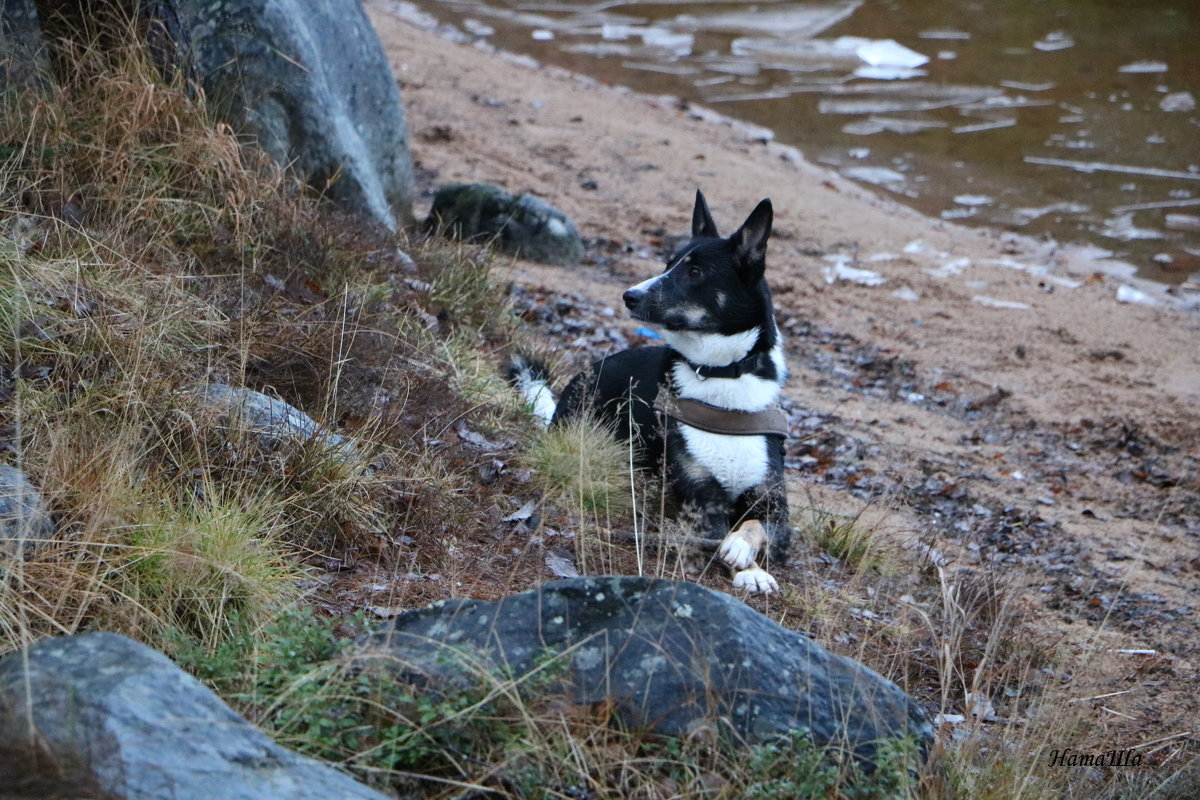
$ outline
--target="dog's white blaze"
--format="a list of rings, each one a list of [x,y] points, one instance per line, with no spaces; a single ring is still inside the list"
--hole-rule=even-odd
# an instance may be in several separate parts
[[[643,292],[648,291],[659,281],[665,277],[665,273],[647,279],[631,287],[628,291],[635,292]]]
[[[689,331],[663,331],[663,337],[665,342],[679,352],[692,363],[717,367],[731,364],[744,358],[756,344],[761,332],[760,327],[756,326],[749,330],[730,335]]]
[[[769,463],[766,436],[739,436],[710,433],[681,423],[680,429],[686,444],[687,452],[694,461],[695,467],[704,469],[706,475],[711,475],[732,497],[736,497],[748,489],[764,482],[768,474]]]

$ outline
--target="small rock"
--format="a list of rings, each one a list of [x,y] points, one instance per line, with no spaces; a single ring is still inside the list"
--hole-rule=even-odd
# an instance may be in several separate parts
[[[36,546],[38,542],[51,538],[55,532],[55,526],[43,497],[37,487],[33,485],[23,471],[3,464],[0,468],[0,555],[18,556]]]
[[[221,384],[210,384],[193,392],[210,410],[217,414],[222,425],[230,427],[241,427],[255,435],[264,446],[275,448],[291,443],[320,440],[347,460],[356,459],[357,453],[353,440],[327,430],[306,414],[285,402],[253,390]]]
[[[530,195],[514,196],[497,187],[486,184],[454,184],[441,187],[435,196],[426,228],[441,231],[455,238],[476,243],[491,243],[504,253],[537,262],[566,266],[577,264],[583,255],[583,245],[573,222],[561,211]]]

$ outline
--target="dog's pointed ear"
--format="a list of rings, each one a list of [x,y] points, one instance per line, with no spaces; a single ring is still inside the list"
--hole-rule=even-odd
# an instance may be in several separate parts
[[[695,205],[692,220],[692,238],[706,237],[711,238],[718,238],[719,234],[715,223],[712,218],[701,190],[697,189]]]
[[[765,256],[768,238],[771,232],[773,217],[773,209],[770,199],[763,199],[739,229],[730,238],[738,268],[745,280],[751,281],[760,279],[765,269]]]

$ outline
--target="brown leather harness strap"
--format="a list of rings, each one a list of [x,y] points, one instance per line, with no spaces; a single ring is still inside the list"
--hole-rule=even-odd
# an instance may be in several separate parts
[[[655,408],[662,413],[682,423],[707,432],[726,435],[746,436],[755,435],[778,435],[786,437],[789,431],[786,413],[777,406],[757,412],[749,412],[722,408],[688,398],[678,398],[665,391],[660,391],[655,402]]]

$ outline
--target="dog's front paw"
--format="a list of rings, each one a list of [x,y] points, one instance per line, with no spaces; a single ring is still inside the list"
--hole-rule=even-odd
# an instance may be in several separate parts
[[[766,530],[758,520],[747,520],[738,528],[728,534],[722,542],[718,550],[718,556],[734,569],[739,570],[745,570],[755,563],[758,553],[767,541],[768,537]]]
[[[767,572],[757,565],[735,573],[733,580],[733,587],[753,593],[762,593],[767,594],[779,591],[780,587],[776,580]]]

